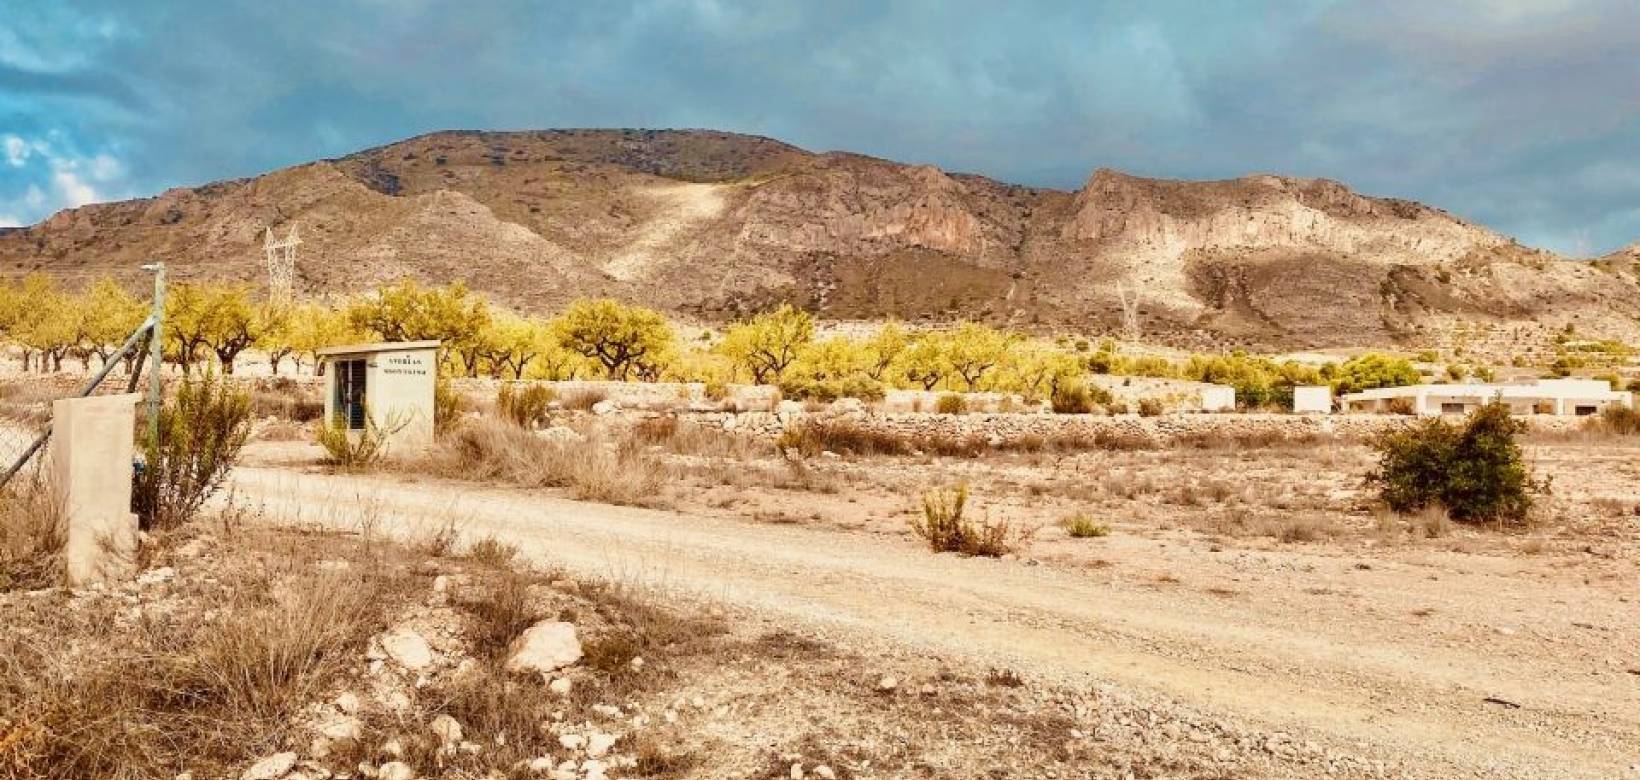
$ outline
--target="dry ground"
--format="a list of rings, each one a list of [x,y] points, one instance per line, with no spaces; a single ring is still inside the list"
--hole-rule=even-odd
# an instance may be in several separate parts
[[[1356,444],[1003,455],[982,458],[818,457],[795,463],[772,452],[666,439],[651,445],[645,462],[665,479],[636,509],[570,501],[565,490],[512,488],[412,475],[324,475],[304,442],[262,442],[235,480],[236,500],[282,522],[361,523],[413,534],[454,523],[467,534],[493,534],[573,573],[632,583],[728,609],[735,625],[757,625],[846,651],[846,662],[810,665],[790,679],[718,663],[707,676],[737,675],[739,691],[768,706],[740,737],[781,747],[812,738],[810,751],[895,742],[882,728],[918,734],[894,762],[858,776],[967,777],[990,769],[1002,776],[1119,776],[1132,764],[1137,776],[1311,777],[1329,771],[1343,776],[1640,778],[1640,595],[1633,589],[1640,555],[1640,442],[1598,438],[1536,442],[1530,456],[1556,489],[1528,531],[1454,528],[1434,517],[1400,518],[1375,511],[1360,484],[1371,454]],[[939,725],[948,708],[923,706],[859,723],[830,698],[882,673],[883,666],[938,687],[939,669],[966,680],[1003,668],[1074,704],[1054,733],[1092,750],[1069,764],[1022,762],[1025,754],[1048,761],[1052,739],[1022,752],[1018,736],[1000,743]],[[960,481],[972,484],[975,512],[1037,531],[1007,560],[966,559],[929,553],[905,531],[921,489]],[[1071,539],[1054,523],[1076,512],[1111,526],[1103,538]],[[695,776],[730,776],[713,764]],[[898,665],[931,658],[920,673]]]

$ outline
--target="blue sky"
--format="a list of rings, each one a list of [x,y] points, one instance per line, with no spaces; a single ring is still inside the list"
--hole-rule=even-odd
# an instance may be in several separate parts
[[[1332,177],[1368,193],[1420,199],[1543,247],[1571,254],[1597,254],[1640,240],[1640,4],[1627,0],[1462,0],[1102,2],[672,0],[576,2],[373,0],[353,2],[0,0],[0,225],[30,224],[61,208],[257,173],[440,129],[528,129],[558,127],[705,127],[767,135],[815,150],[843,149],[1042,186],[1075,188],[1097,167],[1179,178],[1222,178],[1258,171]]]

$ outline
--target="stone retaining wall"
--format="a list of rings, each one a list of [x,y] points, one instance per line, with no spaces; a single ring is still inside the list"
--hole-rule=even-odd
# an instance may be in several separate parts
[[[1415,418],[1385,415],[1197,414],[1166,415],[1157,417],[1085,415],[1019,414],[855,413],[840,414],[691,412],[679,414],[682,421],[769,440],[779,437],[784,431],[813,421],[843,423],[870,432],[916,440],[983,443],[997,448],[1028,447],[1051,443],[1077,442],[1093,446],[1165,446],[1199,437],[1208,440],[1238,440],[1259,442],[1304,441],[1319,438],[1361,439],[1388,428],[1406,425]],[[1530,419],[1534,431],[1570,431],[1582,426],[1581,418],[1538,416]]]

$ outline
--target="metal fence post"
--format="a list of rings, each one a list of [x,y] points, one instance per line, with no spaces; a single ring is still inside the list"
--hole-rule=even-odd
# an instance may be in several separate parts
[[[150,387],[147,402],[149,441],[157,444],[159,436],[159,422],[160,408],[163,397],[163,358],[164,342],[163,325],[165,309],[165,264],[160,261],[144,267],[155,271],[152,317],[152,325],[149,342],[150,353]]]

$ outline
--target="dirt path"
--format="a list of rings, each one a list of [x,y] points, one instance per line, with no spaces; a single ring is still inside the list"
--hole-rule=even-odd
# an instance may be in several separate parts
[[[1640,778],[1640,613],[1632,578],[1608,567],[1555,573],[1540,565],[1527,574],[1508,560],[1448,558],[1373,560],[1321,553],[1188,549],[1153,540],[1110,540],[1113,567],[1080,571],[1029,563],[933,556],[906,539],[580,503],[531,492],[380,477],[335,477],[268,468],[241,468],[233,479],[237,500],[280,521],[355,526],[364,518],[401,533],[425,532],[453,519],[467,536],[495,535],[517,544],[526,555],[579,574],[608,577],[720,599],[857,644],[882,641],[997,665],[1067,684],[1112,683],[1328,750],[1385,762],[1396,777]]]

